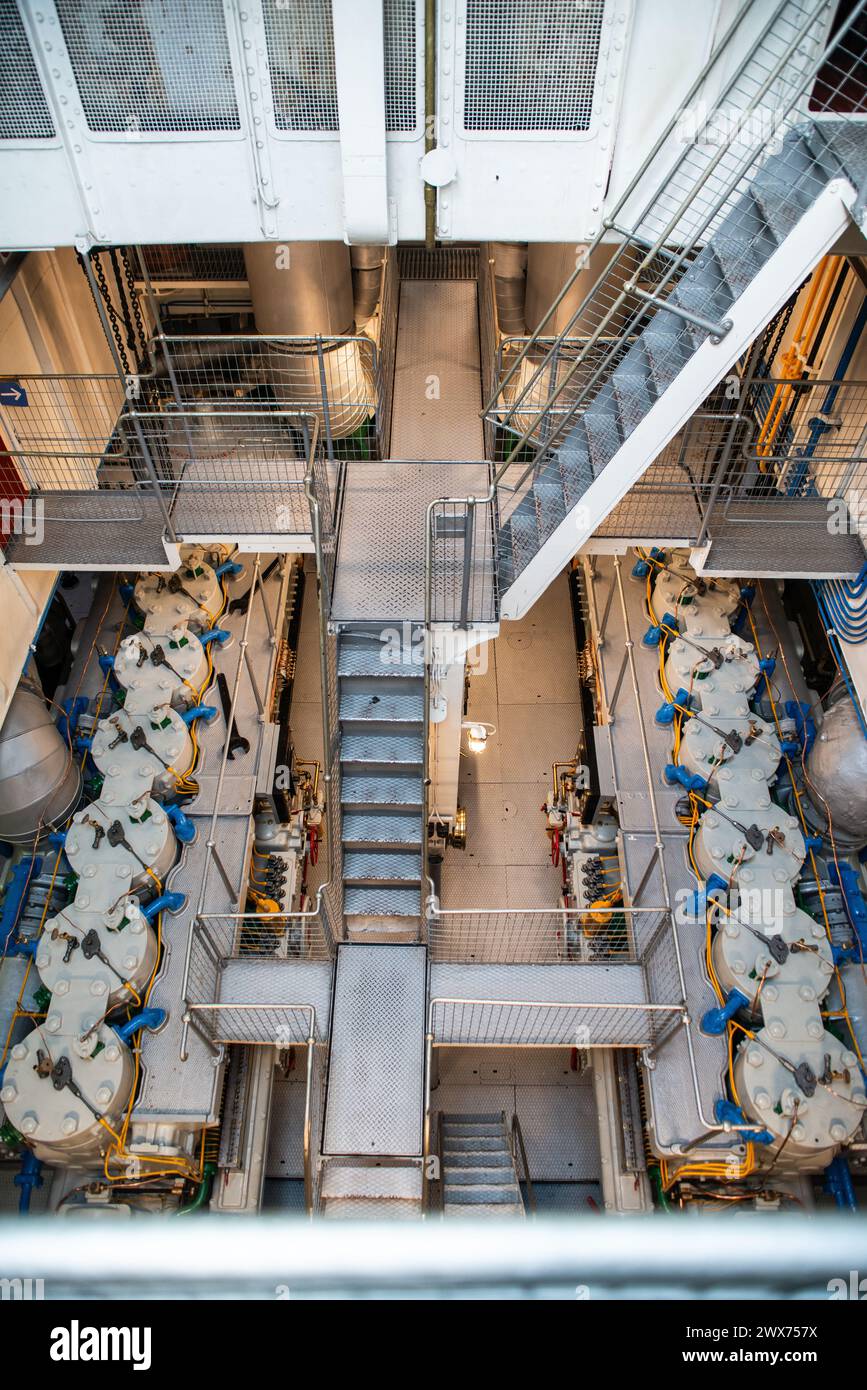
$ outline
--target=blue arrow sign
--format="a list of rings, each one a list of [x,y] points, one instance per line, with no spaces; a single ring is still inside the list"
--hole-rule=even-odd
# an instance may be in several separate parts
[[[29,404],[26,391],[17,381],[0,381],[0,404],[11,406],[25,407]]]

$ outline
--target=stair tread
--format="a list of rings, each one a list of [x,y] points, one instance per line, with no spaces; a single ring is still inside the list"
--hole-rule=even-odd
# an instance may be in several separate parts
[[[380,811],[358,809],[344,812],[342,830],[343,845],[368,844],[380,846],[391,845],[417,846],[421,844],[421,828],[419,814],[403,815],[396,813],[391,815]]]
[[[421,883],[421,853],[406,853],[399,851],[391,851],[356,849],[347,852],[344,857],[343,878],[345,883],[380,882]]]
[[[350,681],[341,680],[339,711],[341,721],[382,723],[397,722],[420,723],[423,717],[424,686],[422,680],[385,677],[379,680],[372,678],[354,678]]]
[[[423,733],[420,729],[393,729],[382,733],[366,731],[352,731],[344,734],[341,747],[341,762],[345,764],[352,763],[363,763],[420,765],[423,761]]]
[[[422,807],[422,776],[402,775],[398,773],[379,774],[367,773],[348,773],[343,776],[341,792],[343,805],[401,805]]]
[[[344,895],[344,916],[387,917],[418,917],[420,913],[420,888],[403,887],[384,884],[375,886],[347,886]]]
[[[385,640],[356,639],[351,641],[341,638],[338,659],[338,673],[340,677],[404,678],[423,677],[423,649],[421,645],[406,646],[403,642],[395,643]]]

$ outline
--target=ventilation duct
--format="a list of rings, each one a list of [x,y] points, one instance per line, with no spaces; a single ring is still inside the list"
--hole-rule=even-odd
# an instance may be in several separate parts
[[[526,244],[494,242],[491,247],[498,326],[501,334],[505,336],[523,336],[526,332],[525,308],[526,274],[528,251]]]
[[[351,260],[355,322],[357,327],[362,327],[373,315],[380,300],[384,254],[384,247],[380,245],[354,246],[350,250]]]
[[[277,338],[323,338],[322,350],[289,342],[273,343],[269,348],[275,359],[275,377],[285,384],[281,395],[294,405],[317,415],[321,426],[337,439],[353,434],[374,413],[374,388],[368,365],[370,358],[360,340],[335,341],[353,333],[354,319],[350,249],[341,242],[294,242],[289,244],[253,243],[243,248],[257,332]]]

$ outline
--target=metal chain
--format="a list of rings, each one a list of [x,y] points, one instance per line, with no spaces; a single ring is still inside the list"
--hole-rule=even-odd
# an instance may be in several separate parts
[[[131,306],[139,345],[139,361],[143,368],[146,361],[146,356],[148,341],[148,336],[142,314],[139,296],[136,290],[136,283],[127,248],[123,247],[120,251],[120,258],[123,269],[129,301]]]
[[[119,296],[120,309],[126,334],[126,347],[136,360],[136,366],[140,369],[135,331],[129,303],[124,290],[123,276],[117,248],[112,247],[109,253],[113,272]]]
[[[104,308],[109,320],[120,360],[122,364],[124,372],[128,378],[131,374],[129,360],[126,353],[116,311],[111,301],[109,293],[104,270],[98,253],[91,253],[90,258]],[[84,274],[87,274],[83,256],[76,251],[77,258]],[[99,310],[99,305],[94,295],[94,301]]]

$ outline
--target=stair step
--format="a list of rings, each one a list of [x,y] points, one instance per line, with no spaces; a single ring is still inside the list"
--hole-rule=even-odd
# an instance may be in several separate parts
[[[496,1168],[511,1172],[513,1168],[512,1156],[508,1148],[501,1151],[496,1150],[474,1151],[470,1150],[457,1152],[450,1150],[448,1156],[447,1165],[450,1170],[454,1170],[466,1168],[471,1170],[483,1165],[487,1168]],[[446,1157],[444,1152],[443,1157],[444,1166],[446,1163]]]
[[[570,510],[579,503],[594,480],[594,473],[583,418],[556,449],[567,509]]]
[[[538,525],[534,506],[531,514],[514,511],[510,519],[516,573],[520,573],[538,552],[539,544]]]
[[[349,917],[359,916],[370,917],[418,917],[420,913],[420,888],[401,887],[390,885],[378,886],[350,886],[345,889],[344,900],[344,916]]]
[[[497,539],[499,587],[502,593],[513,583],[515,576],[515,566],[511,522],[507,521],[500,529]]]
[[[566,515],[566,503],[562,483],[558,477],[556,482],[535,481],[533,489],[537,512],[537,531],[540,542],[544,542],[559,525]]]
[[[348,852],[344,857],[343,878],[345,883],[360,884],[421,882],[421,854],[396,851],[375,851],[359,849]]]
[[[447,1165],[445,1169],[445,1181],[448,1186],[469,1186],[473,1185],[507,1189],[513,1192],[516,1186],[513,1169],[504,1166],[468,1167]]]
[[[523,1205],[513,1204],[492,1204],[479,1203],[467,1204],[449,1201],[444,1203],[443,1210],[446,1216],[470,1219],[503,1218],[520,1218],[524,1216],[524,1210]]]
[[[732,294],[724,279],[719,262],[712,255],[705,260],[693,263],[670,295],[670,302],[679,305],[690,312],[718,323],[725,315],[732,301]],[[693,324],[688,320],[683,320],[683,330],[697,347],[708,338],[707,330]]]
[[[587,438],[594,471],[598,474],[607,464],[621,446],[622,436],[617,417],[612,413],[597,410],[595,401],[584,413],[582,421]]]
[[[382,811],[357,809],[343,811],[342,840],[347,849],[354,846],[375,845],[382,848],[390,847],[417,846],[421,844],[420,814],[403,815],[399,813],[389,814]]]
[[[343,677],[366,677],[380,678],[384,676],[399,678],[423,676],[423,645],[412,643],[408,646],[401,640],[399,645],[388,640],[382,640],[377,633],[376,637],[341,636],[338,657],[338,676]]]
[[[726,233],[721,233],[714,237],[711,245],[702,251],[701,256],[714,254],[734,299],[738,298],[751,283],[768,258],[772,245],[767,241],[753,241]]]
[[[421,765],[423,761],[424,738],[422,730],[394,728],[382,733],[366,731],[345,733],[342,740],[341,758],[342,764],[394,764]]]
[[[409,806],[422,808],[422,780],[420,776],[398,773],[388,774],[367,772],[363,773],[348,773],[342,777],[342,801],[345,806]]]
[[[503,1123],[499,1118],[493,1119],[477,1119],[449,1118],[443,1117],[442,1124],[444,1132],[449,1134],[453,1133],[463,1137],[475,1134],[488,1136],[494,1134],[502,1135],[504,1131]]]
[[[657,391],[661,394],[672,382],[689,359],[692,351],[691,346],[681,333],[679,321],[667,311],[659,311],[642,335],[642,342],[646,350]]]
[[[831,171],[831,177],[837,177],[842,173],[859,191],[867,178],[867,150],[863,136],[863,128],[860,122],[843,120],[837,121],[821,120],[802,131],[802,137],[814,153],[818,153],[822,168],[826,171]],[[820,151],[819,140],[824,148]]]
[[[452,1184],[446,1179],[444,1186],[444,1202],[459,1205],[470,1204],[483,1205],[521,1205],[520,1191],[516,1184],[499,1186],[495,1185],[476,1184],[470,1185]]]
[[[655,396],[649,391],[647,375],[625,370],[624,363],[613,373],[613,379],[624,438],[628,437],[641,422],[655,403]]]
[[[794,188],[786,190],[785,185],[765,167],[749,187],[751,195],[778,242],[782,242],[800,220],[812,201]]]
[[[509,1152],[505,1136],[501,1133],[500,1135],[452,1136],[445,1132],[443,1144],[443,1153],[486,1152]]]
[[[341,679],[339,709],[340,721],[385,723],[396,722],[421,723],[423,719],[424,683],[420,678],[383,677],[378,679],[369,677],[353,677]]]
[[[490,1124],[495,1124],[503,1129],[503,1120],[501,1112],[440,1112],[440,1118],[443,1124],[465,1124],[469,1123]]]

